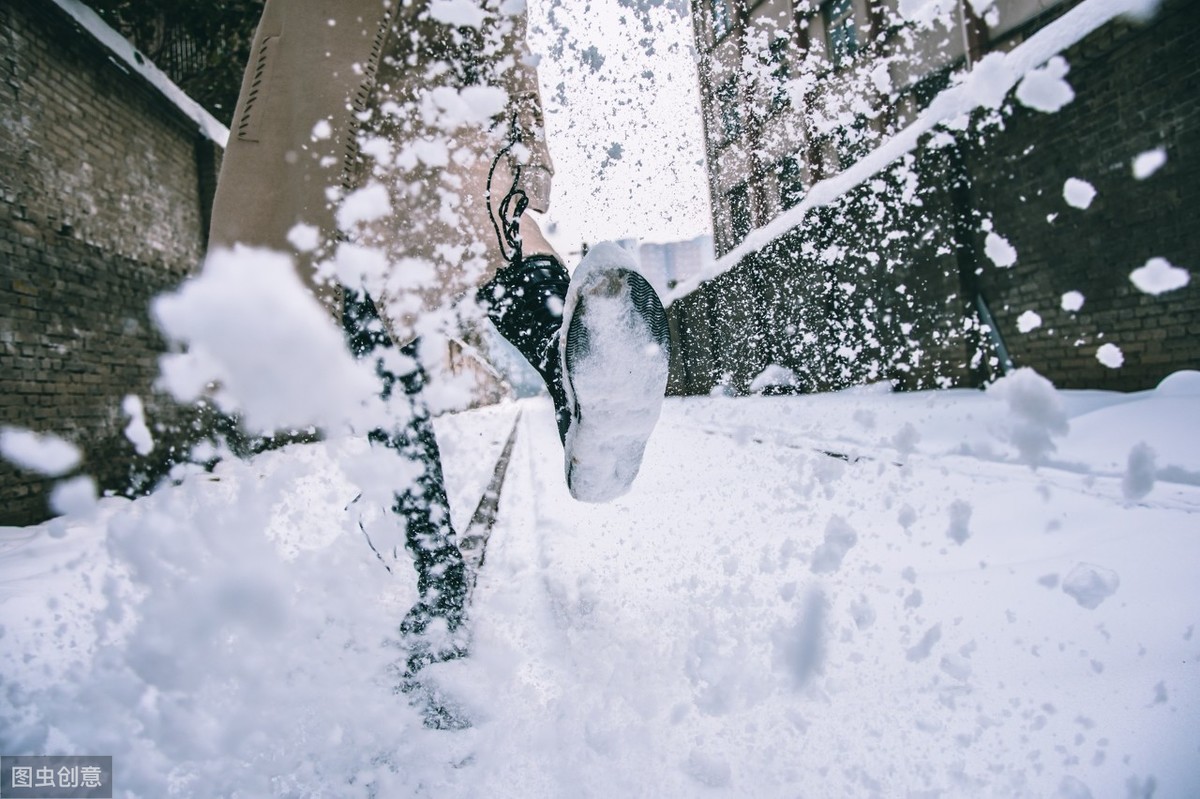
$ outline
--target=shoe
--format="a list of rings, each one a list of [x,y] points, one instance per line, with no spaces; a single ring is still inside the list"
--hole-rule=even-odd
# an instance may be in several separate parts
[[[553,255],[539,254],[524,258],[500,270],[494,278],[479,289],[477,298],[500,333],[519,351],[541,376],[554,403],[560,439],[564,440],[571,419],[563,386],[559,342],[563,319],[562,314],[571,278],[562,264]]]
[[[569,417],[564,439],[565,476],[572,495],[581,502],[605,502],[627,493],[639,471],[646,444],[660,415],[669,373],[670,339],[667,318],[659,297],[638,270],[631,255],[616,244],[604,243],[593,247],[573,275],[565,300],[560,354],[564,393]]]

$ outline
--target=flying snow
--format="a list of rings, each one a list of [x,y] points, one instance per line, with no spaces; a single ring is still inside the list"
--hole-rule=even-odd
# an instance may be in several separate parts
[[[1148,260],[1144,266],[1130,273],[1130,279],[1139,290],[1148,294],[1157,295],[1183,288],[1190,282],[1190,275],[1187,270],[1174,266],[1164,258],[1155,257]]]
[[[1067,203],[1073,207],[1081,209],[1086,209],[1090,206],[1096,195],[1096,190],[1089,182],[1076,178],[1068,178],[1064,184],[1063,195]]]
[[[1120,368],[1124,362],[1124,357],[1123,353],[1119,347],[1112,343],[1106,343],[1097,348],[1096,357],[1099,362],[1108,367],[1113,369]]]
[[[1053,56],[1046,64],[1027,73],[1018,86],[1016,92],[1017,99],[1025,106],[1042,112],[1053,113],[1058,111],[1074,99],[1074,91],[1064,78],[1070,69],[1066,61],[1062,56]]]
[[[1151,176],[1166,163],[1167,159],[1165,148],[1159,147],[1142,153],[1135,157],[1132,166],[1134,177],[1139,180],[1143,180]]]

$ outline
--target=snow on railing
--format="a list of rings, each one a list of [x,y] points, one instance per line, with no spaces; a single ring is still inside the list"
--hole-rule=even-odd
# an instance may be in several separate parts
[[[808,210],[830,204],[885,169],[888,165],[916,148],[921,137],[937,127],[981,107],[999,108],[1008,92],[1027,74],[1118,16],[1129,16],[1141,19],[1151,17],[1161,0],[1086,0],[1007,53],[996,52],[986,55],[957,83],[939,93],[916,120],[839,174],[814,184],[800,203],[782,213],[767,224],[750,232],[734,249],[712,263],[709,268],[681,283],[664,298],[667,305],[692,293],[704,282],[724,274],[745,258],[758,252],[803,223]]]
[[[78,0],[51,0],[61,9],[71,17],[94,38],[117,56],[121,62],[118,66],[128,66],[143,77],[169,101],[195,122],[203,135],[223,147],[228,143],[229,129],[220,122],[188,95],[119,33],[102,20],[96,12]]]

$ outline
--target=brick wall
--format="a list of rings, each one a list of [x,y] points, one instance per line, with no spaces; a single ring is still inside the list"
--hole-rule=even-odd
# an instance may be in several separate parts
[[[140,77],[115,64],[110,53],[52,4],[0,0],[0,423],[56,433],[78,444],[86,455],[80,471],[94,476],[103,488],[122,492],[131,486],[131,476],[159,472],[190,423],[182,411],[151,390],[162,343],[147,316],[151,297],[176,285],[199,262],[204,250],[207,211],[220,151],[200,135],[195,124]],[[45,519],[47,482],[0,461],[0,524],[23,524]],[[149,458],[138,458],[123,434],[122,397],[131,393],[141,396],[159,445]]]
[[[975,297],[984,297],[1015,365],[1034,367],[1060,386],[1133,390],[1151,387],[1172,371],[1200,366],[1200,166],[1200,52],[1187,41],[1200,24],[1200,3],[1168,0],[1151,25],[1109,24],[1065,53],[1076,100],[1054,115],[1015,106],[1001,129],[959,136],[957,147],[924,147],[832,206],[809,213],[802,227],[670,306],[676,353],[670,391],[681,394],[706,393],[718,386],[744,393],[754,376],[773,363],[796,372],[801,391],[828,390],[886,377],[905,389],[978,384],[999,373],[999,353],[975,311]],[[1157,297],[1141,294],[1127,276],[1155,255],[1193,272],[1188,287]],[[985,218],[1017,248],[1018,260],[1012,269],[999,269],[984,256]],[[1138,153],[1161,145],[1168,153],[1167,165],[1146,181],[1134,181],[1129,163]],[[1099,193],[1088,211],[1072,208],[1063,201],[1063,183],[1070,177],[1086,179]],[[1104,342],[1115,342],[1125,354],[1124,367],[1110,370],[1094,358]],[[1062,312],[1060,295],[1073,289],[1087,296],[1081,313]],[[1041,314],[1043,327],[1020,334],[1016,319],[1027,309]]]

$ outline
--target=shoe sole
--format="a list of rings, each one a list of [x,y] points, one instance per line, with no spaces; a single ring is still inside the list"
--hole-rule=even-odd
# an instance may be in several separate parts
[[[666,314],[656,293],[636,268],[631,256],[615,245],[605,244],[594,247],[574,274],[565,302],[566,340],[560,351],[564,387],[571,418],[564,444],[566,481],[573,497],[584,502],[606,502],[627,493],[639,471],[647,442],[659,418],[668,378],[670,343]]]

